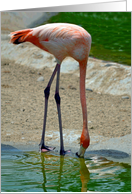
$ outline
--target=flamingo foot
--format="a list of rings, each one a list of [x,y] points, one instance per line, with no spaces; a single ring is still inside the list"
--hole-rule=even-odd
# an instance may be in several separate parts
[[[41,148],[40,148],[42,153],[52,151],[56,148],[54,147],[53,147],[42,145]]]
[[[61,150],[60,151],[60,155],[64,155],[63,156],[67,154],[71,153],[71,150],[65,150],[67,151]]]

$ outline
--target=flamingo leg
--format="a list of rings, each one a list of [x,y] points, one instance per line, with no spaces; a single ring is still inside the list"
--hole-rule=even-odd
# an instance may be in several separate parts
[[[64,150],[63,137],[62,128],[61,113],[60,105],[61,99],[59,95],[59,86],[60,72],[60,66],[58,66],[57,75],[56,83],[55,98],[56,103],[57,107],[58,115],[59,124],[60,134],[60,154],[63,155]]]
[[[60,155],[64,155],[69,152],[70,152],[70,150],[64,151],[63,135],[62,128],[61,113],[60,105],[61,99],[59,93],[59,87],[60,73],[60,65],[58,65],[57,76],[56,83],[55,98],[56,103],[57,107],[58,115],[59,126],[60,134]]]
[[[50,150],[56,149],[45,145],[45,138],[46,124],[47,114],[48,104],[48,100],[50,93],[50,88],[54,78],[58,69],[59,64],[57,64],[53,72],[51,77],[45,90],[44,91],[45,99],[45,103],[44,118],[43,127],[41,141],[39,145],[41,146],[41,151],[43,152],[52,151]]]

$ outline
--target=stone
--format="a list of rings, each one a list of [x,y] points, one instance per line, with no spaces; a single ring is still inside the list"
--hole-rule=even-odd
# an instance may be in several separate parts
[[[86,88],[86,90],[93,92],[93,90],[89,88]]]
[[[43,76],[42,76],[38,78],[37,81],[44,81],[44,80]]]
[[[129,99],[129,96],[122,96],[123,99]]]

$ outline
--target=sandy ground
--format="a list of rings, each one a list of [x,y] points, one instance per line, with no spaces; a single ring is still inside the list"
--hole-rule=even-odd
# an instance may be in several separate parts
[[[1,65],[1,142],[4,143],[10,144],[11,142],[16,143],[21,143],[25,144],[37,142],[39,145],[41,137],[43,123],[44,107],[44,90],[47,84],[52,73],[53,72],[46,67],[40,70],[35,69],[20,65],[15,65],[13,61],[2,60]],[[93,92],[86,91],[87,103],[89,126],[89,131],[90,135],[101,135],[105,137],[120,137],[131,133],[131,99],[122,99],[122,96],[115,96],[107,94],[101,94]],[[75,129],[75,134],[78,133],[81,135],[82,125],[82,115],[80,102],[79,89],[79,78],[72,74],[61,74],[60,79],[60,89],[61,103],[62,121],[63,129]],[[47,123],[46,130],[47,135],[50,130],[50,134],[53,131],[59,132],[58,119],[56,105],[54,98],[55,86],[55,80],[52,85],[49,100]],[[38,82],[37,80],[40,76],[44,76],[44,81]],[[45,140],[52,140],[53,137],[48,136]],[[80,141],[77,139],[78,143]]]

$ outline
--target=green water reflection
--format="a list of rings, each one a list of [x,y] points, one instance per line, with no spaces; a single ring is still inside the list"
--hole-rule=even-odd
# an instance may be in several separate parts
[[[6,152],[1,154],[1,191],[4,192],[82,192],[89,191],[112,192],[116,192],[131,191],[131,169],[130,165],[124,164],[118,164],[120,163],[110,161],[104,158],[98,158],[94,157],[89,159],[81,159],[74,157],[65,156],[65,157],[49,153],[27,152],[22,153],[17,152],[11,153]]]

